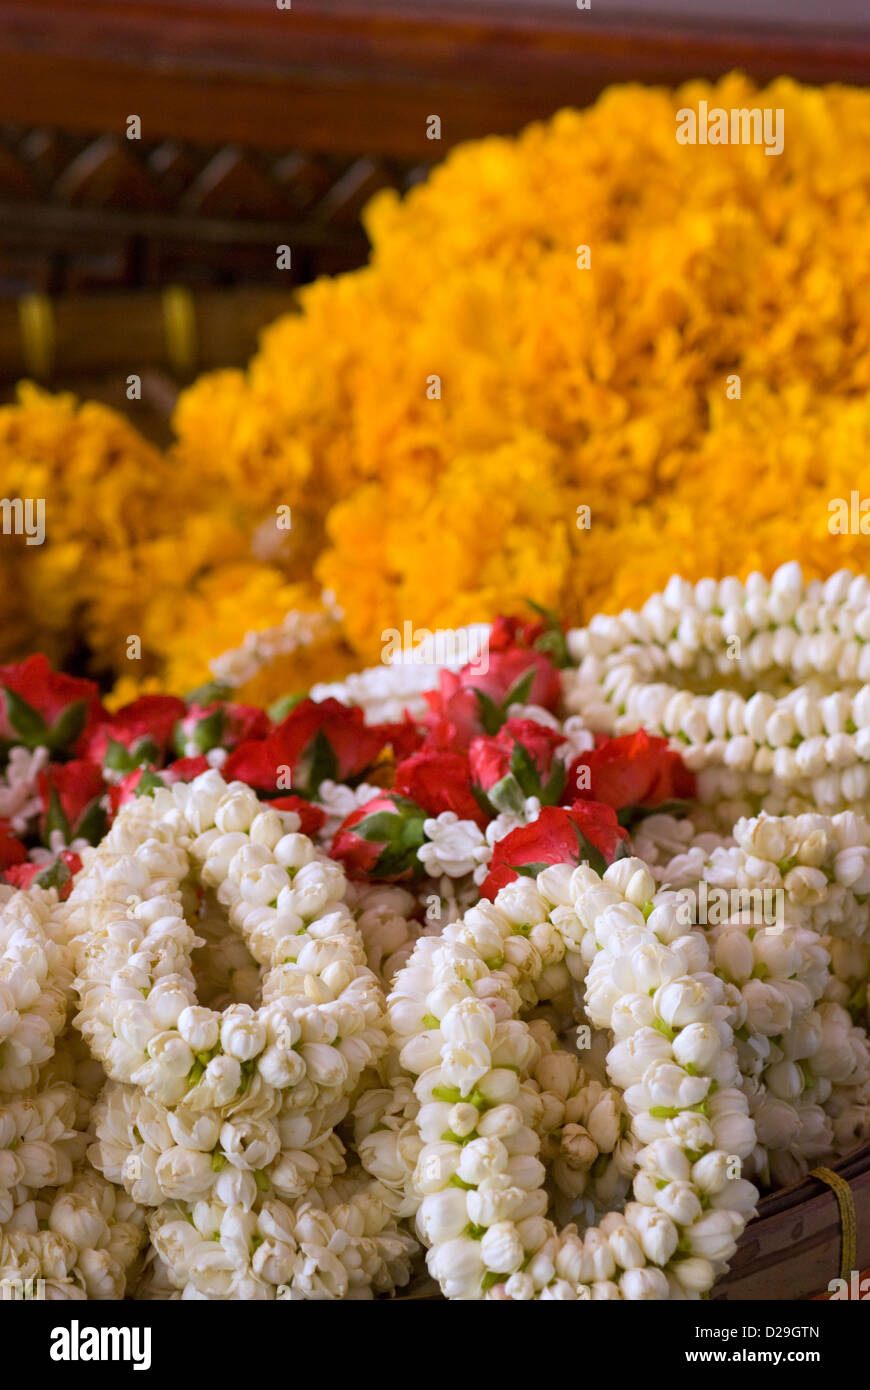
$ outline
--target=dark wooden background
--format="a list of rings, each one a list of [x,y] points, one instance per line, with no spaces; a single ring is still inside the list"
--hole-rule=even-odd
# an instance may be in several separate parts
[[[160,287],[183,283],[202,296],[221,291],[229,308],[201,310],[221,331],[200,332],[198,367],[248,358],[259,326],[292,299],[293,285],[359,265],[368,251],[358,212],[380,187],[407,188],[458,140],[512,131],[567,104],[587,104],[611,81],[671,83],[741,68],[762,81],[784,72],[808,81],[870,82],[870,0],[593,0],[589,12],[566,0],[295,0],[287,11],[268,0],[3,0],[0,4],[0,383],[30,368],[18,329],[19,297],[36,291],[55,298],[59,312],[51,380],[76,385],[112,368],[120,347],[108,308],[93,335],[94,298],[121,305],[117,322],[132,333],[142,367],[165,366]],[[293,271],[276,270],[275,247],[283,242],[293,246]],[[442,141],[426,140],[426,117],[441,116]],[[142,141],[125,139],[126,117],[141,117]]]

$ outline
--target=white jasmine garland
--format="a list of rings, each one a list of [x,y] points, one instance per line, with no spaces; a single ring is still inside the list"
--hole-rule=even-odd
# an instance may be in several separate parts
[[[72,1085],[57,1084],[40,1091],[11,1099],[0,1105],[0,1225],[5,1225],[11,1218],[15,1208],[45,1187],[58,1187],[71,1180],[75,1163],[84,1153],[84,1138],[76,1126],[80,1100]]]
[[[782,565],[769,581],[755,572],[742,583],[733,578],[691,584],[676,576],[637,612],[627,610],[615,617],[596,616],[587,628],[570,631],[566,642],[577,669],[563,672],[566,705],[595,731],[620,735],[640,728],[670,738],[698,777],[699,796],[725,828],[763,803],[768,813],[864,811],[870,804],[870,661],[870,580],[841,570],[825,581],[804,581],[798,564]],[[723,684],[712,694],[696,694],[691,685],[713,686]]]
[[[246,786],[225,783],[213,770],[193,781],[126,804],[99,849],[92,850],[66,907],[80,974],[76,986],[82,1006],[76,1023],[112,1079],[135,1088],[162,1113],[173,1112],[183,1135],[173,1141],[160,1129],[160,1144],[127,1138],[128,1157],[119,1155],[117,1124],[102,1110],[94,1161],[147,1201],[204,1196],[214,1185],[224,1163],[258,1172],[280,1171],[280,1181],[295,1186],[310,1160],[282,1149],[275,1118],[282,1112],[329,1114],[329,1131],[344,1112],[331,1109],[351,1095],[363,1070],[385,1050],[384,1003],[343,896],[345,880],[339,865],[320,859],[310,841],[297,833],[298,820],[262,806]],[[261,1004],[233,1003],[220,1012],[198,1003],[190,956],[199,941],[184,914],[196,874],[212,888],[264,971]],[[335,1167],[327,1148],[309,1165],[312,1179]],[[207,1154],[193,1136],[211,1120],[214,1131]],[[301,1156],[319,1135],[315,1128],[298,1147]]]
[[[179,1291],[183,1299],[278,1299],[282,1300],[368,1298],[407,1283],[416,1242],[397,1226],[387,1192],[368,1175],[357,1170],[337,1179],[325,1192],[312,1191],[299,1201],[287,1204],[266,1195],[255,1206],[221,1200],[195,1203],[187,1217],[177,1206],[167,1205],[154,1212],[149,1220],[152,1242],[162,1264],[161,1279]]]
[[[123,1299],[144,1237],[144,1213],[130,1198],[92,1170],[81,1170],[60,1187],[49,1187],[31,1199],[22,1201],[4,1223],[0,1240],[0,1283],[5,1279],[44,1279],[46,1299]]]
[[[14,890],[0,886],[0,1099],[26,1091],[37,1083],[40,1068],[52,1058],[56,1039],[65,1026],[72,981],[72,971],[55,889],[34,888],[25,892]]]
[[[810,812],[794,817],[762,816],[735,824],[732,842],[678,856],[655,871],[666,880],[692,889],[691,900],[699,901],[699,884],[711,882],[745,908],[707,926],[717,972],[741,997],[743,1019],[736,1035],[742,1085],[757,1129],[758,1144],[746,1164],[746,1175],[783,1184],[800,1178],[817,1162],[845,1151],[870,1132],[870,1061],[865,1030],[855,1026],[844,1005],[863,1005],[870,965],[867,946],[868,920],[863,900],[870,826],[860,817],[848,811],[832,817]],[[779,902],[779,912],[769,921],[769,905]]]
[[[389,997],[390,1018],[401,1067],[411,1075],[419,1112],[404,1122],[389,1101],[380,1113],[396,1115],[389,1155],[398,1157],[401,1132],[410,1122],[421,1140],[408,1193],[419,1201],[418,1230],[430,1246],[429,1270],[449,1298],[560,1297],[689,1297],[674,1273],[682,1258],[694,1256],[691,1231],[702,1220],[709,1197],[693,1180],[692,1165],[719,1148],[716,1128],[747,1105],[739,1090],[710,1112],[714,1099],[739,1077],[730,1025],[735,1012],[710,964],[703,938],[689,938],[677,919],[672,895],[656,895],[654,880],[640,860],[624,860],[607,871],[602,881],[587,867],[556,866],[506,886],[493,904],[479,904],[437,938],[421,938]],[[554,1055],[545,1061],[530,1029],[516,1017],[521,1008],[564,993],[573,980],[584,981],[588,1018],[599,1029],[611,1029],[616,998],[646,984],[652,966],[664,981],[653,993],[654,1023],[642,1022],[611,1046],[606,1062],[614,1085],[623,1087],[633,1148],[627,1171],[637,1163],[650,1180],[633,1186],[636,1203],[663,1212],[678,1232],[674,1242],[664,1220],[644,1244],[623,1223],[589,1229],[581,1239],[573,1224],[560,1232],[547,1218],[539,1135],[523,1113],[530,1069],[539,1065],[553,1095],[569,1099],[577,1066]],[[709,1283],[733,1251],[748,1214],[742,1190],[729,1207],[727,1178],[716,1200],[728,1228],[707,1239]],[[689,1071],[675,1060],[673,1046],[684,1026],[712,1019],[719,1046],[706,1039]],[[604,1096],[588,1094],[576,1111],[596,1128],[602,1143],[614,1145],[621,1127],[613,1099],[591,1120]],[[568,1135],[581,1164],[593,1154],[582,1133]],[[743,1153],[751,1152],[756,1138],[750,1122],[743,1137]],[[468,1106],[479,1111],[477,1128],[468,1131]],[[657,1080],[665,1060],[669,1067],[664,1093]],[[515,1191],[504,1203],[485,1194]],[[458,1226],[463,1214],[451,1190],[464,1200],[466,1223]],[[464,1134],[446,1127],[458,1114]],[[639,1268],[649,1268],[645,1278],[624,1277]],[[521,1270],[516,1267],[517,1241],[522,1248]],[[621,981],[613,996],[607,978]],[[490,1133],[487,1116],[498,1112]],[[662,1268],[647,1265],[661,1255]]]

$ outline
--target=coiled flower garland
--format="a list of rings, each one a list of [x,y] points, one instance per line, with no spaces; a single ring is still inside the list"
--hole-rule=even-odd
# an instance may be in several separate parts
[[[727,830],[739,819],[763,809],[773,815],[814,810],[830,814],[841,810],[868,811],[870,795],[870,579],[843,570],[822,581],[805,582],[796,563],[784,564],[769,581],[759,574],[691,584],[675,576],[662,593],[652,596],[638,612],[626,610],[616,617],[600,616],[568,635],[568,649],[578,669],[563,673],[566,705],[596,731],[623,734],[639,728],[677,740],[685,762],[698,776],[698,798],[712,809],[718,825]]]
[[[759,1144],[747,1168],[748,1175],[783,1184],[805,1176],[812,1160],[847,1151],[870,1130],[870,1051],[864,1029],[854,1025],[849,1009],[863,1015],[870,976],[870,925],[865,905],[870,886],[870,824],[848,811],[831,818],[812,813],[782,818],[763,816],[735,824],[732,842],[715,846],[700,844],[653,867],[658,881],[689,891],[686,902],[690,912],[697,907],[701,882],[729,895],[733,906],[706,927],[717,972],[740,989],[746,1010],[737,1045],[743,1084],[757,1128]],[[778,904],[775,925],[759,932],[765,904]]]
[[[91,1098],[76,1083],[76,1059],[66,1055],[66,1043],[55,1053],[66,1023],[73,976],[63,913],[54,890],[35,887],[23,893],[0,888],[0,1225],[0,1280],[17,1280],[37,1296],[55,1299],[122,1298],[144,1236],[144,1215],[135,1202],[81,1162],[85,1155]]]
[[[555,866],[503,888],[493,905],[479,904],[437,938],[422,938],[390,995],[390,1016],[401,1066],[411,1075],[419,1109],[413,1121],[421,1142],[407,1191],[420,1201],[416,1226],[430,1248],[428,1267],[448,1298],[636,1298],[694,1297],[711,1286],[755,1206],[756,1190],[734,1174],[755,1146],[755,1131],[741,1090],[732,1028],[740,996],[711,972],[708,948],[699,932],[686,933],[677,919],[673,894],[659,893],[646,865],[632,858],[612,865],[602,880],[588,867]],[[545,1216],[548,1204],[539,1137],[530,1121],[528,1075],[540,1056],[533,1031],[517,1017],[521,1006],[563,993],[573,979],[584,983],[589,1021],[612,1034],[606,1065],[613,1084],[623,1089],[638,1166],[624,1213],[611,1211],[582,1235],[572,1224],[560,1232]]]
[[[95,1110],[97,1141],[88,1153],[94,1165],[146,1205],[159,1208],[150,1225],[168,1279],[188,1297],[275,1297],[276,1284],[288,1284],[288,1297],[343,1296],[406,1278],[413,1240],[396,1232],[391,1212],[368,1175],[339,1189],[363,1214],[348,1220],[354,1238],[333,1239],[312,1243],[305,1226],[337,1199],[326,1193],[345,1164],[343,1147],[334,1134],[364,1069],[386,1050],[384,1002],[344,898],[342,868],[317,855],[309,839],[297,833],[298,816],[261,807],[253,791],[211,773],[125,805],[100,847],[88,852],[66,910],[78,966],[79,1028],[111,1078]],[[201,943],[184,915],[196,910],[196,873],[224,906],[262,970],[262,1005],[231,1004],[221,1012],[198,1003],[191,955]],[[179,1220],[185,1226],[184,1240],[174,1239]]]

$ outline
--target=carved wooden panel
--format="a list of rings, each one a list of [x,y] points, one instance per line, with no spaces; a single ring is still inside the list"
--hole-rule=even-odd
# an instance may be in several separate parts
[[[193,284],[272,283],[284,287],[355,266],[365,259],[367,244],[359,219],[360,209],[373,193],[388,186],[402,190],[423,172],[405,161],[317,154],[305,151],[254,151],[235,142],[205,147],[181,140],[129,140],[122,134],[89,136],[61,130],[0,125],[0,295],[38,289],[53,293],[166,284],[178,280]],[[276,269],[276,248],[284,243],[292,247],[292,271]]]

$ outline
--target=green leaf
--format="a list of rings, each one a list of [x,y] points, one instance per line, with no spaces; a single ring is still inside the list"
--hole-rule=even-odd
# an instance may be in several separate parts
[[[225,725],[225,717],[223,709],[217,709],[197,723],[193,736],[193,741],[200,750],[204,754],[220,744]]]
[[[566,765],[559,759],[554,759],[548,780],[539,794],[542,805],[558,805],[565,787],[567,772]]]
[[[581,862],[585,860],[594,871],[602,878],[607,866],[607,862],[602,852],[592,845],[573,820],[570,820],[578,843],[578,848]]]
[[[156,790],[165,788],[166,784],[161,777],[157,773],[150,769],[145,769],[135,789],[136,798],[145,795],[153,795]]]
[[[276,724],[281,723],[296,706],[308,697],[308,691],[303,691],[284,695],[280,697],[269,706],[267,712],[271,720]]]
[[[45,743],[48,729],[44,719],[26,700],[10,688],[4,687],[3,691],[6,707],[6,712],[10,723],[22,742],[30,749]]]
[[[232,695],[232,688],[226,683],[216,682],[207,682],[186,694],[184,698],[188,705],[196,705],[202,707],[218,701],[225,701],[230,699]]]
[[[500,707],[502,715],[502,722],[506,721],[508,708],[514,704],[524,704],[527,700],[537,673],[535,666],[531,666],[517,681],[507,693]]]
[[[315,795],[322,781],[327,780],[338,781],[339,766],[336,754],[323,730],[319,729],[304,751],[294,772],[294,785],[305,788],[310,796]]]
[[[474,798],[481,810],[488,820],[492,818],[495,814],[495,809],[489,799],[488,795],[477,785],[472,783],[471,788]]]
[[[563,668],[571,664],[565,633],[558,617],[553,611],[527,598],[526,602],[547,624],[547,631],[539,636],[532,645],[535,649],[543,652],[551,658],[558,667]]]
[[[504,716],[501,708],[484,692],[477,688],[473,688],[473,693],[477,701],[482,725],[485,732],[491,736],[497,734],[504,722]]]
[[[617,817],[619,824],[624,828],[630,830],[638,823],[650,815],[665,814],[676,817],[685,816],[691,809],[692,804],[689,800],[679,799],[673,799],[654,806],[632,805],[624,807],[618,812]]]
[[[71,830],[58,793],[56,788],[52,785],[50,789],[48,810],[46,814],[43,833],[46,841],[50,839],[51,834],[56,830],[60,830],[65,844],[69,843],[72,838]]]
[[[523,811],[525,799],[522,789],[513,773],[509,773],[490,788],[488,795],[489,800],[496,811],[519,813]]]
[[[528,606],[552,627],[561,627],[560,620],[554,610],[550,609],[527,597],[525,601]]]
[[[383,810],[372,813],[364,818],[355,826],[351,828],[353,833],[370,842],[400,843],[403,835],[402,826],[405,817],[409,816],[419,819],[421,823],[427,818],[427,814],[415,801],[393,793],[390,798],[395,807],[394,811]]]
[[[528,751],[519,740],[514,737],[514,747],[511,754],[510,767],[525,797],[539,796],[541,789],[540,777],[534,761]]]
[[[130,751],[121,743],[109,736],[104,765],[114,771],[128,773],[143,765],[159,761],[160,753],[153,739],[143,738],[138,741]]]
[[[80,700],[72,703],[64,710],[46,735],[46,746],[55,751],[67,748],[77,740],[82,732],[87,722],[88,706],[86,701]]]
[[[95,800],[87,809],[75,830],[75,836],[83,838],[93,845],[98,844],[106,834],[107,822],[106,812],[99,800]]]
[[[118,741],[109,736],[104,759],[105,766],[111,770],[125,773],[133,770],[135,766],[127,749]]]
[[[71,878],[71,872],[68,866],[62,859],[58,858],[49,866],[38,874],[34,880],[35,884],[42,888],[56,887],[59,891]]]
[[[525,865],[508,865],[506,866],[514,871],[521,876],[532,878],[536,878],[538,874],[547,868],[552,866],[546,862],[533,862]]]

